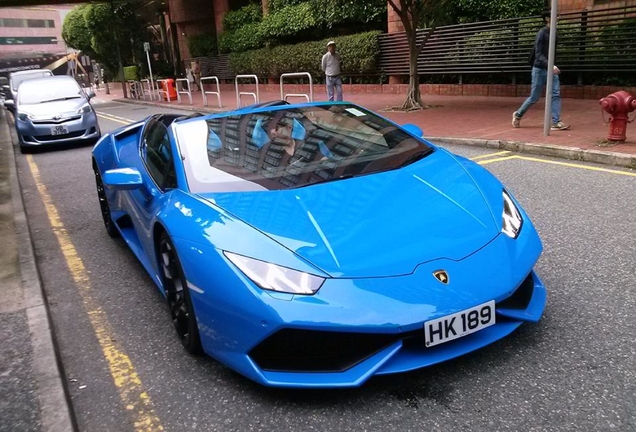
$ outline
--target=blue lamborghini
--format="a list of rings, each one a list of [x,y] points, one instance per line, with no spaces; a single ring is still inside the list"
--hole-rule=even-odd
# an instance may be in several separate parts
[[[410,371],[463,355],[503,338],[525,322],[538,322],[546,304],[546,289],[533,269],[543,247],[531,220],[508,190],[483,167],[424,140],[417,125],[400,126],[362,107],[346,102],[291,105],[279,100],[220,114],[186,116],[157,114],[106,135],[93,147],[92,160],[102,217],[108,235],[123,237],[165,297],[179,338],[189,353],[205,353],[250,379],[267,386],[307,388],[359,386],[372,376]]]

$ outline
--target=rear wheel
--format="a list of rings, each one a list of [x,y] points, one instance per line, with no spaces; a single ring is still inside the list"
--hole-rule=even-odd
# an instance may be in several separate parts
[[[107,232],[110,237],[117,237],[119,233],[112,219],[109,206],[106,195],[105,190],[101,176],[98,169],[94,167],[94,172],[95,176],[97,192],[103,221],[105,228]]]
[[[167,297],[174,326],[181,341],[186,350],[192,354],[200,354],[202,350],[196,319],[188,287],[175,249],[166,232],[161,234],[159,246],[159,258],[162,271],[163,285]]]

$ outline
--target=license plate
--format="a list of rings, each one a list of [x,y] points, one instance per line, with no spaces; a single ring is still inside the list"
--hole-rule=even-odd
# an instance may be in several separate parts
[[[436,319],[425,322],[424,326],[426,347],[430,347],[456,339],[478,331],[495,324],[495,302],[492,300],[475,307]]]
[[[51,128],[51,133],[53,136],[62,135],[68,134],[68,129],[62,126],[56,126]]]

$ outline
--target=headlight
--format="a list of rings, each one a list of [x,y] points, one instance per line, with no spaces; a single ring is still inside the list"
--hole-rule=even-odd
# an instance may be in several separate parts
[[[270,263],[254,259],[228,252],[224,252],[225,256],[234,264],[251,280],[262,289],[293,294],[306,294],[310,295],[316,293],[324,282],[324,278],[317,276],[283,267]]]
[[[31,119],[34,117],[30,114],[24,113],[18,113],[17,118],[22,121],[28,121],[26,120]]]
[[[87,104],[83,106],[77,111],[77,113],[82,114],[86,114],[90,112],[91,112],[91,106],[88,104]]]
[[[502,232],[512,238],[517,238],[522,226],[523,220],[515,204],[507,192],[504,189],[503,194],[503,199]]]

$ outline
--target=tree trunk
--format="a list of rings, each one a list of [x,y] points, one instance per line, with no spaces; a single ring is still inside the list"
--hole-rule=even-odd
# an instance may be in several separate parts
[[[408,111],[428,108],[422,103],[419,85],[419,76],[418,72],[417,59],[419,52],[416,39],[416,30],[414,27],[412,31],[413,34],[407,34],[409,49],[409,86],[406,99],[400,108],[400,110]]]

